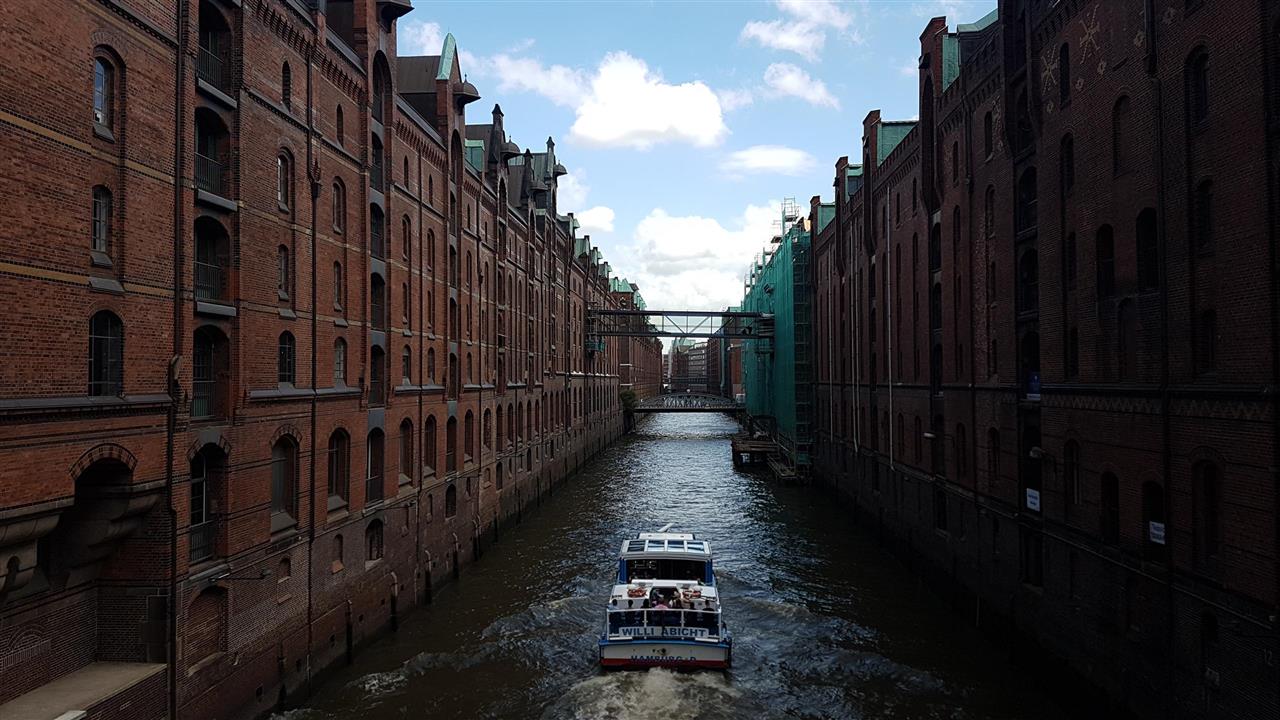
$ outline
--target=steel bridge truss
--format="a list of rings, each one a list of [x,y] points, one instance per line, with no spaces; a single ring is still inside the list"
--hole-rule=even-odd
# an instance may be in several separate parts
[[[589,308],[587,316],[587,337],[666,337],[748,339],[772,338],[774,332],[773,315],[764,313],[736,311],[686,311]]]
[[[745,409],[743,404],[729,398],[711,394],[678,392],[663,394],[646,398],[638,403],[633,410],[637,413],[676,412],[737,412]]]

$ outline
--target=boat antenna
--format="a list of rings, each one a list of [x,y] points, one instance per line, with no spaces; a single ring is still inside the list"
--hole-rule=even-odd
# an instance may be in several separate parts
[[[675,524],[673,523],[668,523],[658,530],[658,532],[666,532],[670,530],[670,528]]]

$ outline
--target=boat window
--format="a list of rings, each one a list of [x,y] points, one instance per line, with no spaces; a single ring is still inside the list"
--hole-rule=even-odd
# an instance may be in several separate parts
[[[628,542],[627,552],[642,552],[645,547],[645,541],[641,540],[632,540]]]
[[[700,581],[705,577],[705,565],[704,561],[674,559],[635,559],[627,561],[627,576],[630,580],[649,579],[681,580]]]

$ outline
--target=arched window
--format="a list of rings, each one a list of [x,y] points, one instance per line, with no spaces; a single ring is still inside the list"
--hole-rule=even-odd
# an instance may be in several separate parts
[[[344,145],[345,134],[344,127],[344,118],[342,106],[340,104],[336,106],[335,117],[335,136],[337,144],[340,146]]]
[[[290,65],[286,62],[282,65],[281,78],[281,100],[283,105],[287,108],[291,108],[292,82]]]
[[[1117,313],[1117,373],[1120,380],[1134,380],[1137,373],[1137,336],[1138,330],[1135,303],[1131,298],[1126,298],[1120,303]]]
[[[208,326],[196,329],[193,340],[192,375],[192,396],[190,410],[192,418],[201,418],[223,416],[226,411],[226,387],[229,371],[229,354],[227,338],[218,329]]]
[[[1018,185],[1017,203],[1015,215],[1016,228],[1019,232],[1033,228],[1037,225],[1038,199],[1038,190],[1036,169],[1032,167],[1025,170],[1019,180]]]
[[[366,546],[366,562],[374,562],[382,559],[384,551],[384,526],[382,521],[375,519],[368,524],[365,534]]]
[[[914,457],[915,463],[919,466],[922,461],[923,446],[924,442],[922,422],[920,416],[915,416],[914,421],[914,432],[913,436],[914,452]]]
[[[282,150],[277,157],[277,200],[279,209],[285,211],[290,210],[292,194],[292,164],[289,155]]]
[[[995,190],[994,186],[988,186],[985,192],[984,199],[983,227],[985,236],[990,240],[995,234],[995,215],[994,211],[995,201]]]
[[[385,331],[387,326],[386,289],[385,283],[380,275],[372,274],[370,281],[370,323],[373,330]]]
[[[94,186],[92,193],[92,220],[91,249],[96,252],[105,254],[109,253],[113,212],[113,203],[111,191],[103,185]]]
[[[332,206],[331,210],[332,218],[332,227],[335,232],[340,234],[345,232],[346,226],[346,207],[345,188],[340,179],[335,178],[332,189]]]
[[[382,501],[384,495],[385,437],[383,432],[380,428],[375,428],[368,433],[366,449],[367,453],[366,462],[366,504]]]
[[[454,472],[457,468],[457,419],[451,416],[446,423],[446,472]]]
[[[434,415],[428,415],[425,421],[422,450],[422,460],[424,467],[424,472],[429,475],[434,475],[437,462],[438,445],[437,442],[437,425]]]
[[[1201,47],[1193,52],[1188,61],[1186,70],[1187,84],[1187,110],[1189,123],[1194,129],[1207,121],[1209,114],[1209,56]]]
[[[370,230],[369,247],[371,255],[378,259],[386,259],[386,225],[382,211],[377,205],[371,205],[369,213],[370,219]]]
[[[505,431],[504,416],[504,408],[501,404],[496,409],[496,427],[495,440],[500,448],[504,446],[503,437]]]
[[[385,404],[386,390],[387,359],[381,347],[375,346],[370,350],[369,395],[369,404],[377,408]]]
[[[340,387],[345,386],[346,370],[346,354],[347,348],[345,340],[341,338],[336,338],[334,346],[333,376],[335,387]]]
[[[412,385],[412,358],[410,346],[405,345],[402,350],[402,383],[406,385]]]
[[[1095,256],[1097,265],[1097,296],[1099,300],[1107,299],[1113,297],[1115,293],[1115,265],[1113,232],[1111,226],[1103,225],[1097,232]]]
[[[273,515],[273,529],[280,529],[282,523],[277,523],[276,518],[281,518],[288,524],[293,524],[295,516],[298,447],[290,437],[286,436],[281,438],[272,446],[272,460],[271,511]]]
[[[402,283],[402,291],[401,295],[402,301],[402,324],[407,328],[409,327],[410,315],[410,307],[411,299],[408,282]]]
[[[216,553],[216,537],[217,529],[215,513],[218,499],[223,489],[226,460],[225,456],[216,446],[206,445],[193,458],[190,465],[190,562],[195,563],[213,557]]]
[[[1019,302],[1019,312],[1026,312],[1038,310],[1038,255],[1035,249],[1026,249],[1019,260],[1018,275],[1019,292],[1018,296]]]
[[[349,497],[350,446],[349,435],[343,429],[337,429],[331,434],[328,444],[328,484],[329,510],[346,504]]]
[[[1080,445],[1074,440],[1068,440],[1064,447],[1063,454],[1063,468],[1064,494],[1068,509],[1073,506],[1079,505],[1082,501],[1081,467],[1080,462]]]
[[[407,215],[402,217],[402,243],[401,250],[403,259],[407,260],[411,257],[412,249],[412,228],[410,219]]]
[[[482,440],[483,446],[487,449],[492,447],[492,413],[490,409],[485,409],[483,414],[482,427]]]
[[[1119,544],[1120,513],[1119,488],[1118,478],[1112,472],[1104,472],[1100,479],[1100,506],[1101,510],[1100,525],[1101,536],[1104,543],[1111,545]]]
[[[1213,249],[1213,184],[1211,179],[1204,179],[1195,187],[1191,209],[1191,230],[1193,249],[1199,253],[1210,253]]]
[[[1129,153],[1133,152],[1130,146],[1131,102],[1127,96],[1122,96],[1116,102],[1113,109],[1113,172],[1118,175],[1128,170],[1129,160]]]
[[[333,302],[335,310],[342,311],[344,307],[345,289],[345,277],[341,263],[335,260],[333,268]]]
[[[426,238],[427,247],[426,248],[426,264],[428,269],[434,268],[435,262],[435,238],[433,230],[428,230]]]
[[[336,573],[344,568],[344,540],[341,534],[334,535],[333,548],[333,556],[331,570]]]
[[[1069,103],[1071,95],[1071,75],[1070,52],[1069,43],[1064,43],[1060,46],[1058,55],[1059,65],[1059,105],[1064,106]]]
[[[114,126],[115,67],[104,57],[96,57],[94,61],[93,118],[95,124],[110,132]]]
[[[448,397],[456,399],[460,393],[461,380],[459,364],[458,358],[456,354],[451,353],[448,361],[449,365],[447,382],[448,386],[446,390]]]
[[[964,424],[957,424],[955,432],[955,454],[957,466],[956,474],[958,478],[964,478],[967,474],[967,436]]]
[[[103,310],[94,314],[89,320],[89,376],[88,393],[92,396],[118,396],[123,394],[123,370],[124,348],[123,326],[119,317],[110,311]]]
[[[1196,463],[1193,468],[1193,506],[1196,560],[1197,569],[1212,569],[1212,565],[1219,555],[1221,542],[1221,474],[1218,464],[1205,460]]]
[[[504,478],[505,462],[498,462],[496,469],[496,489],[502,490],[504,486]]]
[[[436,361],[434,348],[429,348],[427,352],[427,380],[429,384],[434,384],[436,381]]]
[[[1063,282],[1064,288],[1068,290],[1074,290],[1076,285],[1078,272],[1077,265],[1077,259],[1076,238],[1075,233],[1069,233],[1064,243],[1062,260]]]
[[[292,284],[292,263],[289,248],[284,245],[280,245],[277,250],[278,269],[277,273],[278,285],[278,297],[282,300],[288,300],[290,296],[290,292]]]
[[[457,513],[457,491],[455,485],[451,484],[446,488],[445,499],[445,518],[454,517]]]
[[[474,418],[472,411],[468,410],[464,417],[464,445],[465,461],[468,462],[472,461],[475,455]]]
[[[278,382],[282,384],[293,384],[295,380],[296,352],[296,343],[294,337],[289,331],[281,333],[278,339]]]
[[[1159,285],[1159,259],[1156,220],[1156,211],[1151,208],[1146,208],[1138,215],[1135,234],[1139,290],[1145,290],[1156,289]]]
[[[951,176],[952,184],[954,185],[959,181],[960,159],[958,141],[953,141],[951,152]]]
[[[1202,311],[1197,320],[1195,356],[1197,372],[1201,374],[1214,372],[1216,368],[1216,347],[1217,343],[1216,312],[1211,309]]]
[[[399,474],[402,478],[402,482],[415,480],[416,475],[414,465],[414,433],[412,421],[407,418],[400,423],[399,450]]]

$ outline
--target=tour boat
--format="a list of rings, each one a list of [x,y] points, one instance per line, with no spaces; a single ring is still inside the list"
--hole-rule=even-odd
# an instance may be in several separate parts
[[[599,663],[606,668],[647,668],[651,667],[724,669],[730,666],[732,650],[731,636],[721,617],[721,604],[714,576],[711,547],[693,534],[669,532],[671,526],[667,525],[657,532],[646,532],[624,541],[619,555],[617,580],[608,602],[605,625],[599,644]]]

